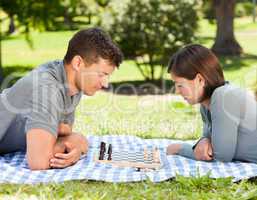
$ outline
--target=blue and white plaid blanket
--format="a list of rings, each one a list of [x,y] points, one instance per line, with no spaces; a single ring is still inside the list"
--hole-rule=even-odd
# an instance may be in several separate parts
[[[148,179],[154,182],[164,181],[172,178],[177,175],[188,176],[201,176],[209,174],[211,178],[232,177],[234,181],[245,179],[252,177],[257,176],[257,164],[250,163],[234,162],[227,163],[219,162],[207,162],[197,161],[178,156],[165,156],[166,147],[170,144],[179,141],[164,139],[143,139],[133,136],[121,136],[108,135],[104,136],[88,136],[90,146],[88,154],[80,159],[75,165],[64,169],[54,169],[38,171],[33,171],[29,170],[26,161],[25,154],[22,152],[13,153],[0,156],[0,183],[24,183],[29,184],[55,182],[59,183],[69,180],[98,180],[110,182],[131,182],[140,181]],[[147,172],[139,171],[133,168],[122,168],[114,167],[108,164],[94,163],[93,158],[95,153],[99,147],[101,141],[112,144],[118,148],[120,147],[135,150],[154,147],[160,148],[163,166],[160,170]]]

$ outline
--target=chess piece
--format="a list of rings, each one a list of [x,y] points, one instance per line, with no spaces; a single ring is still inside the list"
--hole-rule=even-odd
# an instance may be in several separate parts
[[[104,157],[106,149],[106,145],[103,141],[102,143],[101,141],[100,148],[99,160],[104,160]]]
[[[108,156],[107,160],[112,160],[112,146],[113,145],[109,144],[108,150],[107,154],[108,152]]]
[[[147,161],[148,159],[148,152],[147,148],[144,148],[144,161]]]
[[[158,163],[159,161],[159,152],[157,147],[156,146],[153,150],[153,161],[154,163]]]

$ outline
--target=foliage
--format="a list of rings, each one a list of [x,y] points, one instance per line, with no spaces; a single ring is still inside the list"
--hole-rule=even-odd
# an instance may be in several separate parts
[[[237,0],[237,2],[235,10],[235,17],[251,16],[253,12],[254,4],[253,6],[252,0]],[[202,5],[202,11],[205,18],[208,19],[213,23],[215,18],[215,14],[212,1],[208,0],[202,0],[203,4]]]
[[[135,59],[137,64],[138,68],[146,80],[162,79],[164,68],[167,64],[169,57],[179,48],[184,45],[194,41],[194,34],[197,27],[197,18],[198,20],[196,9],[197,1],[193,0],[135,0],[131,1],[125,0],[121,2],[117,0],[112,0],[101,18],[101,25],[107,30],[120,46],[126,57]],[[160,76],[156,76],[158,72]]]
[[[13,32],[15,28],[14,20],[19,23],[17,24],[24,29],[20,31],[25,33],[26,39],[30,46],[33,47],[33,43],[30,36],[30,32],[31,28],[41,30],[55,30],[56,24],[56,19],[63,18],[69,29],[74,29],[72,21],[75,16],[81,15],[85,15],[87,11],[86,0],[51,0],[36,0],[38,1],[30,0],[1,0],[0,4],[0,8],[7,14],[10,19],[9,33]],[[2,66],[2,62],[1,55],[2,57],[1,44],[1,39],[0,42],[0,86],[3,80]],[[1,29],[0,31],[0,37],[2,34]]]
[[[59,6],[59,0],[47,1],[38,1],[28,0],[24,1],[20,0],[4,0],[1,2],[1,6],[6,13],[10,16],[15,16],[20,25],[24,26],[26,32],[29,32],[30,27],[36,27],[38,28],[44,26],[48,27],[50,24],[52,20],[55,13],[52,8]]]
[[[74,17],[88,14],[88,7],[85,0],[50,0],[44,1],[46,0],[40,0],[36,1],[30,0],[22,1],[24,0],[1,0],[1,6],[5,12],[10,18],[14,16],[18,24],[25,27],[25,32],[29,32],[29,28],[35,28],[41,30],[50,30],[55,29],[56,23],[60,17],[63,21],[63,22],[69,25],[68,29],[74,29],[72,22]]]
[[[208,0],[202,0],[203,4],[202,5],[202,11],[204,18],[208,19],[209,20],[213,23],[213,21],[215,18],[215,14],[213,6],[213,2]]]
[[[238,17],[251,16],[253,13],[254,6],[252,2],[243,2],[241,3],[237,3],[235,11],[235,17]]]

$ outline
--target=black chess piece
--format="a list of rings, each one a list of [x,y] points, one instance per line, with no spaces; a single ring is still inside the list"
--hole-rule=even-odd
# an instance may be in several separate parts
[[[106,151],[106,146],[105,142],[101,142],[100,147],[99,161],[100,160],[104,160],[104,156]]]
[[[112,160],[112,146],[113,145],[109,144],[108,150],[107,154],[108,152],[108,160]]]

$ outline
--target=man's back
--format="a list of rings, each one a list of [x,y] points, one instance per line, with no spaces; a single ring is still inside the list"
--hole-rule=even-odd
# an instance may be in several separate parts
[[[74,110],[80,99],[81,95],[80,93],[76,95],[72,98],[68,95],[66,87],[67,83],[65,71],[62,61],[57,60],[42,65],[35,69],[26,76],[19,80],[10,88],[4,90],[0,95],[0,153],[5,153],[20,150],[25,150],[26,144],[26,136],[27,131],[33,128],[41,128],[48,131],[55,136],[57,135],[58,124],[62,122],[72,124],[74,119]]]

